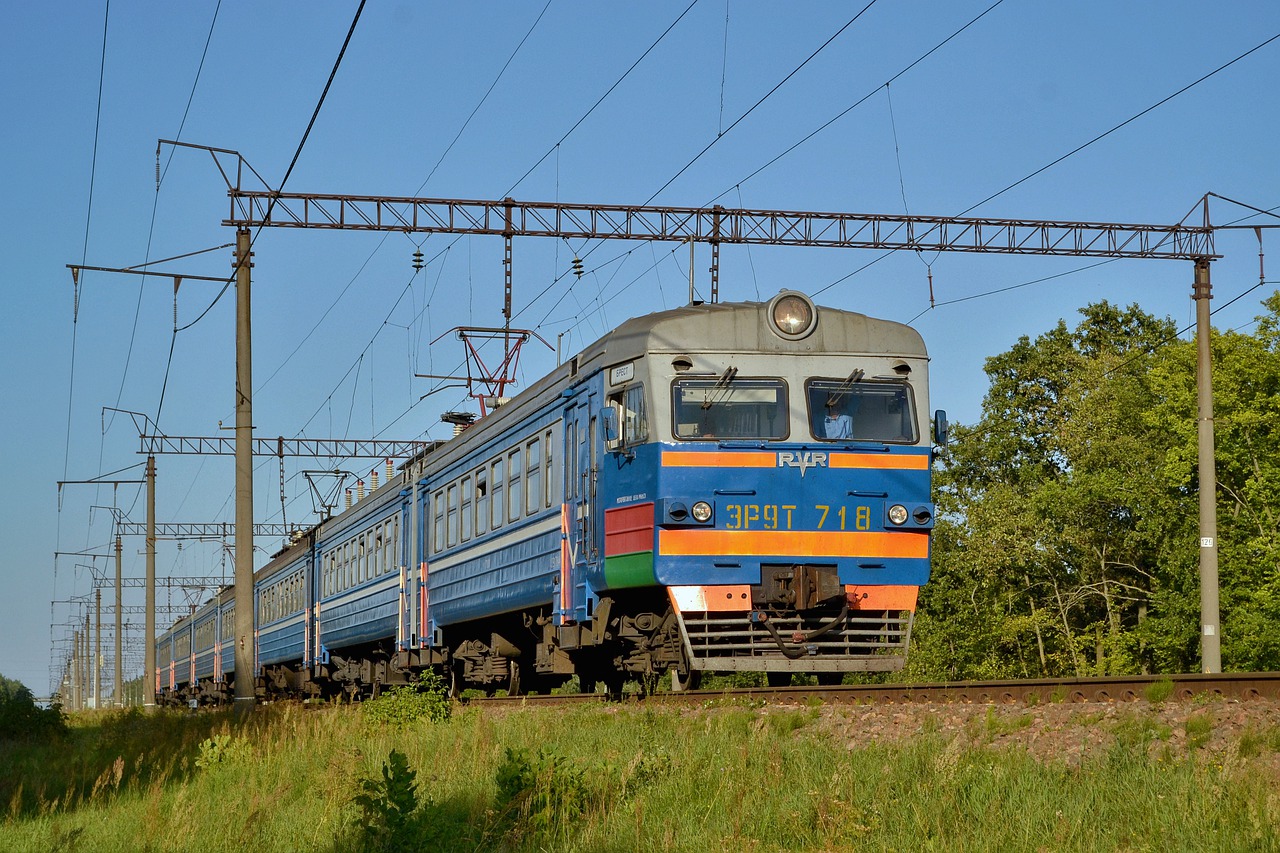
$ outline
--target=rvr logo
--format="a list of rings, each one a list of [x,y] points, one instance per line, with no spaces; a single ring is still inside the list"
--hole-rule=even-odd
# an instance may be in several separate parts
[[[824,452],[799,451],[801,452],[783,451],[777,453],[777,467],[792,467],[800,469],[802,479],[807,469],[817,467],[827,467],[828,454]]]

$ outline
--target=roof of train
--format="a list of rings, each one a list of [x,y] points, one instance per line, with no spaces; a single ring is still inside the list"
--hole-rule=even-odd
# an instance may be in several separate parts
[[[690,305],[632,318],[584,349],[584,364],[605,354],[610,363],[638,356],[646,352],[665,352],[741,350],[755,352],[870,352],[894,355],[926,356],[925,345],[919,333],[907,325],[841,309],[817,307],[817,324],[809,335],[799,340],[783,339],[769,327],[764,301]]]

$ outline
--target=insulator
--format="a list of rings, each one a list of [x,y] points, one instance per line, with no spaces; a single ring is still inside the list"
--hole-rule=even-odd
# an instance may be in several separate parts
[[[416,250],[413,254],[413,262],[412,264],[415,272],[421,271],[424,267],[423,254],[420,250]]]
[[[345,505],[348,510],[352,508],[353,501],[352,496],[352,490],[349,488],[345,490]]]
[[[385,461],[386,478],[389,483],[394,475],[394,465],[391,458],[386,458]]]
[[[379,486],[379,473],[376,468],[371,471],[371,491],[376,491]]]
[[[583,262],[579,257],[575,257],[572,262],[573,271],[577,278],[581,278],[584,273],[584,267]]]
[[[365,497],[365,485],[363,480],[358,480],[356,494],[357,501],[362,501]]]

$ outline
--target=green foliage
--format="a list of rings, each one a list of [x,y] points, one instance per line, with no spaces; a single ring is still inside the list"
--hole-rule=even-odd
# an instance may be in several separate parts
[[[1113,749],[1055,755],[1043,744],[1033,752],[983,744],[987,736],[1021,728],[1024,711],[1005,707],[984,720],[980,709],[973,738],[953,728],[959,708],[939,710],[931,733],[900,739],[884,731],[898,726],[896,713],[869,719],[864,709],[826,708],[819,720],[781,737],[760,709],[590,705],[500,712],[461,709],[447,725],[391,730],[366,726],[359,706],[305,708],[282,704],[257,708],[240,723],[216,714],[150,714],[116,720],[105,734],[95,719],[76,720],[65,744],[0,744],[0,785],[23,779],[36,805],[15,809],[15,789],[0,787],[0,850],[68,850],[337,851],[383,850],[622,851],[1038,850],[1280,850],[1280,809],[1270,768],[1280,741],[1273,727],[1259,729],[1237,745],[1216,736],[1197,752],[1141,706],[1080,714],[1081,740],[1091,742],[1119,714]],[[224,731],[253,743],[253,755],[227,772],[190,772],[201,743]],[[1076,740],[1075,722],[1066,722],[1052,741],[1066,746]],[[160,767],[140,776],[134,766]]]
[[[1208,743],[1212,730],[1212,721],[1209,716],[1201,714],[1190,716],[1185,722],[1185,733],[1187,737],[1187,744],[1189,749],[1201,749]]]
[[[360,780],[360,793],[353,798],[353,802],[361,811],[361,823],[364,841],[369,849],[386,850],[411,849],[412,835],[415,829],[415,816],[420,807],[415,771],[410,769],[407,757],[393,748],[382,768],[380,778],[364,778]]]
[[[1144,691],[1145,698],[1150,702],[1154,704],[1162,703],[1171,696],[1175,688],[1173,681],[1168,678],[1161,678],[1151,683]]]
[[[585,770],[554,752],[541,749],[535,752],[521,748],[514,749],[507,747],[504,760],[499,766],[495,776],[498,792],[495,804],[499,811],[515,819],[518,831],[540,838],[566,831],[582,816],[590,799]]]
[[[986,363],[990,385],[978,424],[955,426],[935,484],[939,518],[934,535],[934,574],[920,598],[906,678],[933,679],[1041,677],[1196,671],[1199,667],[1197,420],[1194,343],[1179,339],[1172,321],[1103,302],[1085,307],[1074,330],[1063,322],[1033,340],[1027,336]],[[1280,324],[1280,293],[1268,299],[1255,335],[1227,333],[1213,337],[1223,660],[1227,670],[1280,669]]]
[[[439,674],[431,670],[423,670],[415,684],[386,690],[380,696],[363,704],[364,718],[372,723],[402,728],[422,721],[435,722],[447,721],[451,716],[453,708],[447,688]]]
[[[252,748],[244,737],[234,737],[229,733],[216,734],[200,743],[194,766],[206,770],[219,765],[243,762],[252,756]]]
[[[33,740],[40,741],[58,737],[66,733],[66,720],[60,705],[56,704],[49,708],[40,708],[35,702],[32,692],[20,682],[0,676],[0,740]]]

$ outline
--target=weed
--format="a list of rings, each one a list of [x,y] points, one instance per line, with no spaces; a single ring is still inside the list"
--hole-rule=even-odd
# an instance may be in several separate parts
[[[242,761],[251,755],[252,749],[247,741],[240,737],[233,738],[228,732],[214,735],[200,743],[198,747],[198,754],[195,760],[195,767],[205,770],[224,763],[234,763]],[[118,759],[122,768],[123,764],[122,759]]]
[[[498,794],[496,805],[499,811],[516,819],[515,830],[541,839],[556,831],[567,832],[586,809],[589,797],[585,771],[558,754],[541,749],[534,753],[526,749],[506,748],[504,760],[496,771]]]
[[[1198,714],[1188,718],[1185,723],[1185,731],[1187,738],[1188,749],[1200,749],[1207,743],[1211,735],[1212,725],[1211,719],[1208,715]]]
[[[371,722],[402,728],[423,720],[438,722],[448,720],[452,713],[452,706],[442,678],[432,670],[423,670],[416,684],[388,690],[377,698],[363,704],[364,717]]]
[[[1172,728],[1148,716],[1133,716],[1119,720],[1113,728],[1117,744],[1122,747],[1145,754],[1149,745],[1154,741],[1168,741],[1172,734]]]
[[[414,817],[419,807],[415,770],[410,769],[406,755],[393,749],[382,767],[381,778],[365,778],[360,780],[361,792],[353,798],[353,803],[360,808],[362,815],[362,830],[366,844],[373,849],[401,849],[413,839],[409,837],[414,826]]]
[[[1168,699],[1173,693],[1175,688],[1173,681],[1168,678],[1161,678],[1151,683],[1143,693],[1148,702],[1155,704],[1161,703]]]

